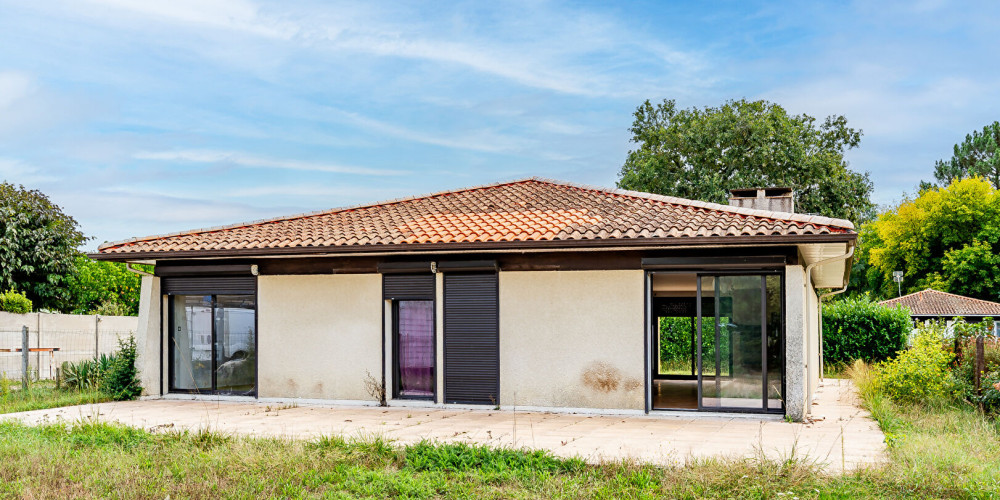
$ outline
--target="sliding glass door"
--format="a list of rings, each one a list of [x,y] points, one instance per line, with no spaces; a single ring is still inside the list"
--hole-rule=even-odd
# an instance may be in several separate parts
[[[174,392],[209,393],[250,395],[255,393],[256,381],[256,336],[255,297],[251,295],[171,295],[170,300],[170,355],[170,390]]]
[[[700,409],[762,412],[782,410],[783,339],[781,283],[780,275],[747,274],[743,275],[700,275],[698,284],[699,304],[698,319],[699,405]]]

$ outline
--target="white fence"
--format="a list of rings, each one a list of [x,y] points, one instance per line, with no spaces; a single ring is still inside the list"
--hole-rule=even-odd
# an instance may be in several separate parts
[[[29,350],[28,356],[29,374],[40,379],[55,379],[57,369],[66,361],[75,362],[86,359],[93,359],[101,354],[110,354],[116,350],[119,338],[135,333],[138,326],[138,317],[120,316],[76,315],[38,313],[20,314],[0,312],[0,375],[17,380],[22,378],[22,338],[23,327],[27,326]]]

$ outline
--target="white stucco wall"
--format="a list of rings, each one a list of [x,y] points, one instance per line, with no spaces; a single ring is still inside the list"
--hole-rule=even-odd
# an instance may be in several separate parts
[[[644,409],[644,273],[640,270],[619,271],[571,271],[499,272],[500,314],[500,379],[501,405],[611,409]]]
[[[363,384],[367,371],[377,378],[381,372],[382,297],[381,275],[375,274],[260,276],[258,280],[258,395],[262,398],[295,398],[341,400],[371,400]]]
[[[796,420],[803,420],[806,410],[807,387],[806,365],[807,359],[805,338],[803,334],[807,327],[808,315],[806,311],[807,299],[804,268],[798,265],[788,265],[786,269],[785,281],[786,285],[785,306],[786,321],[785,344],[785,361],[786,365],[785,374],[785,399],[786,415]]]

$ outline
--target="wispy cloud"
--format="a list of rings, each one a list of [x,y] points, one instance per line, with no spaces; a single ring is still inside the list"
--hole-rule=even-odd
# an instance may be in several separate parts
[[[234,151],[200,150],[174,150],[170,151],[144,151],[134,154],[134,159],[165,161],[222,164],[250,168],[279,169],[378,176],[404,175],[405,171],[341,165],[293,160],[267,158]]]
[[[22,184],[30,186],[42,183],[51,182],[57,180],[57,177],[45,173],[39,168],[19,159],[5,158],[0,157],[0,181],[4,181],[16,184]]]

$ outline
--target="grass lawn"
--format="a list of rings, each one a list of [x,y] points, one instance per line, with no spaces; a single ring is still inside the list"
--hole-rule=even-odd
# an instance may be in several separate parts
[[[966,407],[900,408],[883,398],[870,396],[868,403],[888,435],[890,462],[882,467],[841,476],[825,474],[804,460],[705,460],[674,468],[660,468],[638,464],[587,465],[578,460],[561,460],[542,453],[447,445],[422,444],[399,448],[377,438],[350,442],[334,437],[308,441],[235,437],[212,432],[146,431],[103,422],[82,421],[68,426],[53,424],[31,427],[12,422],[0,422],[0,497],[124,497],[128,498],[251,497],[324,497],[579,498],[857,498],[861,497],[902,498],[922,497],[993,498],[1000,496],[1000,426]],[[50,389],[48,404],[40,394],[21,403],[4,403],[4,412],[18,404],[53,406],[75,395]]]
[[[22,391],[20,381],[12,381],[8,380],[0,380],[0,414],[34,410],[82,404],[105,402],[111,399],[98,391],[81,391],[56,389],[53,381],[41,381],[31,383],[27,391]]]

